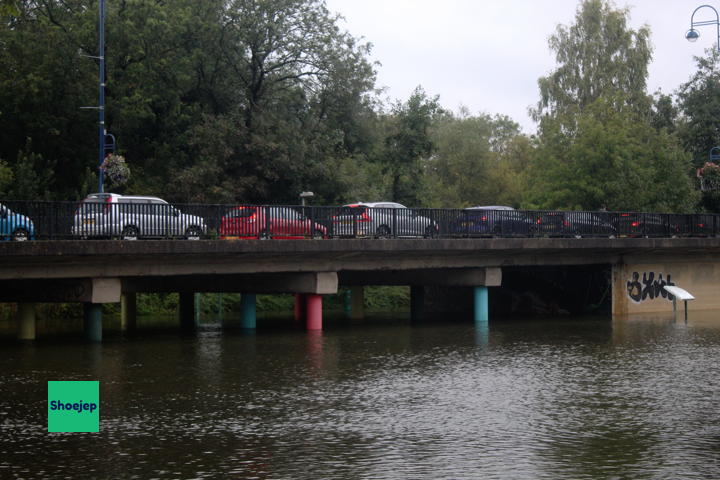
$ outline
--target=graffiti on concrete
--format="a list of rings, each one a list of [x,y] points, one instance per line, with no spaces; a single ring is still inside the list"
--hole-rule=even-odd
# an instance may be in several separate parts
[[[632,272],[632,278],[627,283],[628,296],[636,303],[640,303],[647,300],[652,300],[656,298],[663,298],[670,301],[674,300],[674,296],[666,291],[663,287],[676,285],[672,281],[671,274],[666,274],[666,280],[662,273],[658,273],[656,277],[656,272],[642,272],[642,281],[640,281],[640,272]]]

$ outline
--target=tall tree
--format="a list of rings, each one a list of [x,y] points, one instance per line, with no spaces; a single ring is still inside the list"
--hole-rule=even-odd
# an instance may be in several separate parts
[[[406,203],[410,205],[422,205],[426,203],[421,194],[422,190],[423,170],[422,160],[427,159],[435,149],[430,133],[430,128],[434,120],[442,111],[439,102],[439,97],[429,97],[422,88],[418,86],[405,103],[397,103],[393,108],[388,127],[389,133],[385,139],[385,148],[382,159],[392,180],[391,193],[393,201]]]
[[[550,40],[550,47],[556,54],[558,66],[554,72],[539,81],[541,99],[534,113],[540,124],[537,155],[532,167],[530,189],[526,202],[527,206],[547,208],[590,209],[608,208],[618,210],[625,209],[686,211],[694,209],[697,198],[689,175],[691,168],[687,157],[679,146],[675,137],[657,125],[661,117],[653,111],[651,98],[646,92],[647,67],[651,57],[648,28],[643,27],[636,31],[628,27],[628,9],[614,9],[611,2],[603,0],[584,0],[578,8],[575,23],[569,27],[560,26]]]
[[[616,108],[628,108],[643,113],[649,106],[646,90],[647,69],[652,53],[649,28],[645,26],[635,31],[628,27],[629,9],[615,9],[612,2],[607,0],[583,0],[578,7],[574,24],[569,26],[559,25],[549,41],[550,49],[554,52],[558,67],[548,76],[539,79],[540,101],[533,113],[537,121],[546,115],[563,116],[581,111],[600,97],[613,98],[617,101]]]

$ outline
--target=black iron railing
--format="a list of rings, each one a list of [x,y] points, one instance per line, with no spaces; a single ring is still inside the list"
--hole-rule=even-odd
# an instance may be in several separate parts
[[[129,197],[121,200],[114,198],[110,201],[58,202],[0,201],[0,237],[4,240],[121,239],[273,239],[296,238],[435,238],[490,237],[655,237],[720,236],[720,216],[715,214],[669,214],[634,212],[543,211],[537,210],[484,209],[372,208],[360,205],[339,207],[280,205],[240,205],[169,204],[157,199],[151,201]]]

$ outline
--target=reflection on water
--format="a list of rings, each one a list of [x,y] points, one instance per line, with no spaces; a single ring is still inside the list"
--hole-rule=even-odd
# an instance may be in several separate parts
[[[371,479],[438,478],[589,479],[719,478],[720,422],[717,415],[720,320],[717,313],[692,313],[688,325],[663,316],[622,319],[576,319],[491,322],[489,326],[453,322],[413,325],[403,323],[351,325],[315,332],[275,329],[223,334],[218,328],[202,329],[196,337],[162,334],[113,339],[101,345],[47,340],[33,344],[0,343],[0,478],[213,478],[224,477],[273,479],[304,478]],[[101,432],[97,434],[47,434],[47,380],[101,380]]]

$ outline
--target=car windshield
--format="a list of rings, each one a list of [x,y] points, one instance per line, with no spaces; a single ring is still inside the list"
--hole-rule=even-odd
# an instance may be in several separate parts
[[[344,206],[337,215],[350,215],[359,216],[366,212],[367,207],[363,206]]]
[[[254,208],[237,208],[232,210],[227,213],[226,217],[231,218],[247,218],[252,216],[256,213]]]

